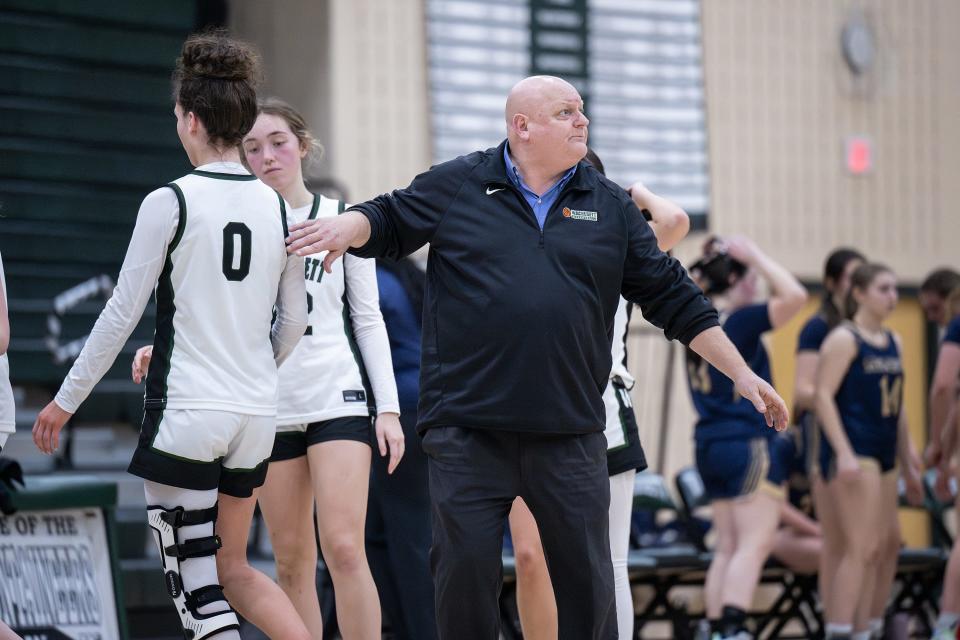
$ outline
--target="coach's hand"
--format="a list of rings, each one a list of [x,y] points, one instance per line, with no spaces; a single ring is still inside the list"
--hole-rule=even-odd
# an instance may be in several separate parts
[[[53,454],[59,446],[59,434],[66,423],[72,415],[58,406],[55,402],[51,401],[38,415],[32,430],[33,440],[40,451],[47,454]]]
[[[377,416],[375,423],[375,431],[380,454],[382,458],[387,455],[389,447],[390,458],[387,471],[391,475],[399,464],[404,454],[405,448],[405,437],[399,421],[399,415],[395,413],[382,413]]]
[[[153,345],[149,345],[139,348],[136,352],[132,364],[132,378],[134,382],[138,384],[146,377],[152,356]]]
[[[735,388],[739,394],[751,402],[759,413],[763,414],[768,427],[772,427],[779,431],[783,431],[788,426],[789,418],[789,411],[785,403],[769,383],[758,376],[747,367],[734,380]]]
[[[322,218],[295,224],[289,228],[290,233],[286,240],[288,253],[304,256],[326,251],[328,252],[323,261],[323,266],[327,274],[331,272],[333,262],[352,247],[359,247],[366,243],[370,236],[370,224],[366,217],[358,211],[349,211],[334,218]]]

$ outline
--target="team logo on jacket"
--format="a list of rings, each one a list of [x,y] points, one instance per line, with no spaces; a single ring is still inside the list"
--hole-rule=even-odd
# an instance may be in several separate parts
[[[596,211],[574,210],[564,207],[562,213],[565,218],[570,218],[575,220],[594,221],[594,222],[598,220],[598,215]]]

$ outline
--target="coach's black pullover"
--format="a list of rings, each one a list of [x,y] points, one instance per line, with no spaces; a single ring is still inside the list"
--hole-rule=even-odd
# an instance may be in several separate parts
[[[370,220],[371,236],[366,245],[351,252],[363,257],[401,258],[430,241],[424,309],[418,430],[439,426],[455,426],[546,433],[580,433],[602,431],[606,422],[602,394],[611,369],[611,335],[619,294],[640,305],[645,318],[685,344],[702,331],[718,324],[716,312],[679,263],[659,250],[653,233],[626,192],[582,161],[548,213],[541,232],[531,208],[506,176],[503,142],[498,148],[472,154],[441,164],[416,177],[410,186],[355,206]]]

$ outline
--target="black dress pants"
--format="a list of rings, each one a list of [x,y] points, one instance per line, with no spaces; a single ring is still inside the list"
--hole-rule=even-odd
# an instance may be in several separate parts
[[[560,640],[616,640],[617,632],[614,589],[608,530],[609,486],[606,462],[606,440],[603,432],[575,435],[545,435],[450,426],[433,428],[424,433],[422,445],[428,456],[433,532],[433,544],[430,557],[436,592],[438,629],[441,640],[497,640],[500,628],[498,599],[502,583],[502,546],[504,530],[514,497],[521,496],[530,508],[538,524],[557,603]]]

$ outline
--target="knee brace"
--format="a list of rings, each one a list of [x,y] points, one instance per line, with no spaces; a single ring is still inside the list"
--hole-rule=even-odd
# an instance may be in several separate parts
[[[147,509],[149,526],[154,530],[162,561],[166,588],[175,604],[183,626],[186,640],[202,640],[215,633],[230,629],[239,629],[239,622],[232,608],[220,612],[205,614],[199,612],[200,607],[218,601],[226,601],[221,584],[214,584],[197,588],[190,592],[185,591],[181,574],[181,563],[184,559],[215,555],[221,544],[220,538],[215,535],[181,541],[178,531],[181,527],[212,523],[217,519],[217,505],[207,509],[185,510],[181,507],[170,509],[152,504]]]

